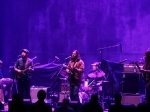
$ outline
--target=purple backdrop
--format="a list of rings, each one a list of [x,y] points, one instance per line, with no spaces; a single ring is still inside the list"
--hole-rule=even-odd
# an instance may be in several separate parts
[[[13,65],[13,61],[14,63],[17,59],[18,54],[19,55],[22,48],[26,48],[30,50],[30,57],[38,56],[38,58],[34,61],[43,64],[48,63],[48,60],[52,61],[56,55],[61,59],[59,63],[64,63],[64,58],[70,55],[73,49],[78,49],[80,52],[82,58],[85,62],[86,69],[85,74],[87,75],[91,68],[90,64],[96,61],[100,61],[100,54],[96,49],[100,47],[105,47],[110,45],[114,45],[118,43],[122,43],[122,47],[123,53],[120,53],[120,49],[119,47],[103,50],[103,58],[108,60],[115,61],[119,61],[126,58],[129,60],[128,62],[140,59],[149,46],[150,41],[149,37],[150,37],[150,0],[126,0],[124,1],[112,0],[49,0],[8,0],[0,0],[0,50],[1,52],[0,59],[4,62],[3,71],[5,77],[8,77],[9,66]]]

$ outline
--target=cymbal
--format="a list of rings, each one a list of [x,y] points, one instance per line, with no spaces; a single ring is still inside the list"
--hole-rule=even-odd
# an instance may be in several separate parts
[[[93,78],[97,78],[98,77],[99,78],[104,76],[106,74],[103,72],[96,72],[98,73],[94,72],[89,74],[88,73],[88,77]]]
[[[90,65],[94,66],[97,66],[101,64],[101,62],[96,62]]]

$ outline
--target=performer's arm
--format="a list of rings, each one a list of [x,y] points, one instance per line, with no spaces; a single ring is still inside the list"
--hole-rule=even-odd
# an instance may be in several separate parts
[[[145,73],[150,73],[150,70],[141,69],[140,72]]]
[[[76,68],[77,72],[82,73],[84,72],[84,62],[82,61],[80,61],[80,65],[79,68]]]
[[[16,72],[21,73],[22,71],[16,67],[20,66],[19,65],[19,60],[17,60],[16,65],[15,63],[14,69]]]
[[[28,69],[30,72],[34,71],[33,64],[32,60],[29,65],[29,68]]]

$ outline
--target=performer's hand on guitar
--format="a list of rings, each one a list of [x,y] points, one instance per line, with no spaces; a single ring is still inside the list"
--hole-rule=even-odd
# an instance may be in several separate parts
[[[140,72],[145,73],[150,73],[150,70],[141,69]]]
[[[33,71],[33,67],[32,69],[31,65],[28,69],[29,71]]]
[[[68,69],[66,69],[66,73],[68,73],[69,75],[70,71],[69,69]]]
[[[22,70],[17,69],[18,74],[19,73],[22,73]]]
[[[146,71],[144,69],[140,69],[140,73],[141,71],[142,73]]]

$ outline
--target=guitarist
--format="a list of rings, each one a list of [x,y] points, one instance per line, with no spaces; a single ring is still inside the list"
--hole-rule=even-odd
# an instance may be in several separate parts
[[[142,71],[142,76],[144,77],[146,84],[146,100],[150,94],[150,51],[146,51],[144,55],[145,61],[145,65],[144,63],[143,69],[140,70],[141,73]]]
[[[30,99],[30,79],[29,75],[32,70],[33,72],[33,68],[30,67],[33,66],[32,60],[29,58],[28,57],[29,51],[26,49],[22,49],[21,58],[17,60],[16,65],[15,63],[14,69],[16,72],[16,78],[18,79],[17,83],[18,87],[18,91],[19,93],[22,97],[23,98]],[[22,70],[26,70],[24,69],[28,68],[25,72]],[[25,97],[24,95],[25,93]]]
[[[67,69],[66,67],[66,72],[69,76],[70,90],[70,99],[73,101],[79,101],[79,97],[78,94],[80,85],[83,81],[84,77],[83,79],[84,75],[84,63],[81,59],[78,51],[76,50],[75,49],[72,53],[71,60],[69,63]]]

